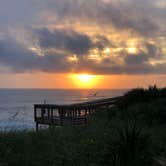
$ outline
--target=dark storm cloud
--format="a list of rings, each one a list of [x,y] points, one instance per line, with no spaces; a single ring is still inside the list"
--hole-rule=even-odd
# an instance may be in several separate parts
[[[89,51],[92,46],[92,43],[89,37],[86,35],[72,31],[56,30],[52,31],[52,32],[45,28],[44,28],[36,31],[38,36],[40,45],[45,48],[55,48],[62,49],[66,51],[68,51],[74,54],[81,55],[85,54]]]

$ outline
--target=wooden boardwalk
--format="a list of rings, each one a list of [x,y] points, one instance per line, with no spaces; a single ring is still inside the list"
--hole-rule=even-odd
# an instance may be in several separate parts
[[[83,125],[87,124],[89,115],[96,111],[101,109],[102,108],[107,108],[116,104],[121,98],[122,97],[116,97],[114,98],[110,98],[95,100],[87,102],[74,104],[64,105],[44,104],[35,104],[34,107],[34,116],[36,124],[36,130],[38,130],[39,124],[52,125],[62,126],[65,125]]]

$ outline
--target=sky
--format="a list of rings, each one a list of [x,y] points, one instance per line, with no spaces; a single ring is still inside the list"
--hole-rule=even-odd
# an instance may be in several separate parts
[[[118,89],[138,87],[146,87],[150,85],[156,84],[161,87],[166,85],[166,0],[84,0],[6,0],[0,0],[0,88],[94,88],[109,88]],[[94,76],[87,82],[74,75],[79,75],[83,73],[90,74]]]

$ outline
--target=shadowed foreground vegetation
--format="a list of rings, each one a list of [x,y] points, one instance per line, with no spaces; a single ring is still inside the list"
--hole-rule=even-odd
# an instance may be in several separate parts
[[[0,165],[25,166],[148,166],[152,165],[154,158],[158,156],[166,157],[166,89],[159,89],[154,86],[147,89],[135,89],[130,91],[125,94],[120,102],[114,108],[110,108],[107,110],[102,109],[95,113],[91,118],[91,120],[88,126],[76,127],[56,127],[36,132],[31,131],[31,132],[24,131],[20,132],[4,132],[0,133]]]

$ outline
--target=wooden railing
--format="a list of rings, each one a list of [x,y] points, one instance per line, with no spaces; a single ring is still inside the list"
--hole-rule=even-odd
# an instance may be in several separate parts
[[[60,126],[67,125],[83,125],[87,124],[89,115],[97,110],[98,110],[103,107],[107,107],[115,105],[121,98],[122,97],[117,97],[113,98],[110,98],[92,101],[82,103],[66,105],[62,105],[44,104],[35,104],[34,107],[34,117],[36,124],[36,128],[38,131],[38,124],[57,125],[62,125]]]

